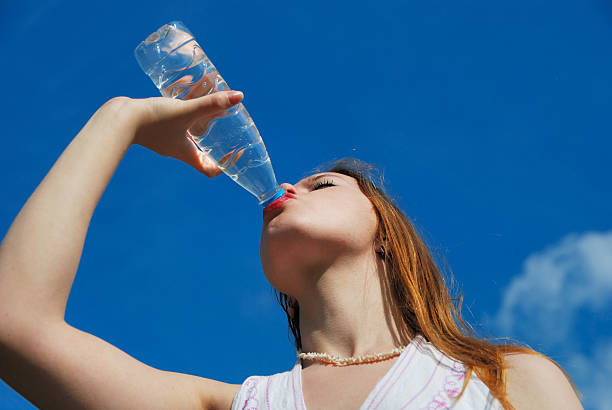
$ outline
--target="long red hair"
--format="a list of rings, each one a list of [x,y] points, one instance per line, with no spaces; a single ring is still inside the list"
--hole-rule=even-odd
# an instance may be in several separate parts
[[[475,337],[473,330],[461,315],[462,298],[452,298],[427,247],[407,217],[389,198],[385,192],[380,174],[374,166],[352,158],[346,158],[332,162],[316,170],[340,173],[355,178],[362,192],[371,202],[377,214],[378,222],[376,241],[384,246],[379,255],[386,263],[385,274],[380,278],[386,303],[387,314],[394,318],[400,333],[397,343],[406,344],[415,334],[420,333],[439,350],[448,356],[462,362],[468,368],[461,396],[473,372],[488,386],[493,396],[498,399],[505,409],[515,409],[507,398],[504,354],[523,353],[539,355],[551,361],[563,371],[577,393],[578,391],[568,374],[553,360],[527,347],[509,344],[495,344]],[[287,315],[289,326],[294,338],[296,349],[302,349],[299,323],[299,307],[290,296],[276,291],[277,299]]]

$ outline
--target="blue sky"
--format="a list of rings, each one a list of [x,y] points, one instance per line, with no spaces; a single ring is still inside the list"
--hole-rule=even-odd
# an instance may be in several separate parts
[[[5,129],[0,157],[0,233],[4,236],[15,216],[66,146],[99,107],[113,96],[147,97],[159,95],[152,82],[140,71],[132,50],[151,32],[171,20],[183,20],[230,86],[245,93],[245,104],[265,141],[279,182],[296,182],[320,163],[350,155],[374,163],[384,171],[388,188],[440,258],[445,258],[465,296],[466,319],[484,336],[509,336],[527,343],[561,363],[584,392],[586,409],[611,409],[606,390],[612,375],[612,211],[611,154],[612,64],[612,7],[604,0],[491,2],[313,1],[294,5],[275,1],[88,2],[31,0],[1,5],[3,63],[0,70],[6,94],[0,105]],[[259,257],[261,211],[255,198],[225,176],[210,180],[183,163],[134,146],[121,162],[94,214],[67,309],[67,319],[73,326],[97,335],[151,366],[239,384],[249,375],[277,373],[291,368],[295,359],[285,319],[262,272]],[[0,408],[28,408],[28,403],[0,381]]]

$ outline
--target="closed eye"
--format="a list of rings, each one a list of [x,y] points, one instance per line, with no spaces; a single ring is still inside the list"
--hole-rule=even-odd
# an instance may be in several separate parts
[[[318,183],[314,185],[313,190],[316,190],[325,187],[331,186],[335,186],[335,184],[330,180],[325,180],[322,182]]]

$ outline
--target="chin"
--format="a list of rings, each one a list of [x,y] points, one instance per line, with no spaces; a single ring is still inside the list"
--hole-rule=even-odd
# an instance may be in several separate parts
[[[295,291],[294,287],[299,286],[298,284],[301,280],[298,273],[303,271],[302,266],[302,262],[306,255],[300,251],[300,246],[295,240],[291,240],[291,235],[287,234],[285,235],[262,235],[260,251],[262,269],[266,277],[272,286],[281,292],[291,294]]]
[[[324,245],[319,241],[306,240],[295,233],[286,232],[281,235],[262,235],[262,240],[260,250],[261,264],[263,272],[272,286],[279,291],[297,296],[309,278],[303,277],[319,270],[325,262],[322,257],[326,258],[333,253],[324,251]]]

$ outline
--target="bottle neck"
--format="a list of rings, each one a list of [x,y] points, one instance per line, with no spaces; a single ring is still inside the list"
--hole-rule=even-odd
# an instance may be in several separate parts
[[[261,207],[265,207],[284,195],[285,195],[285,193],[284,189],[280,188],[279,189],[274,195],[273,195],[268,199],[267,199],[260,203]]]

